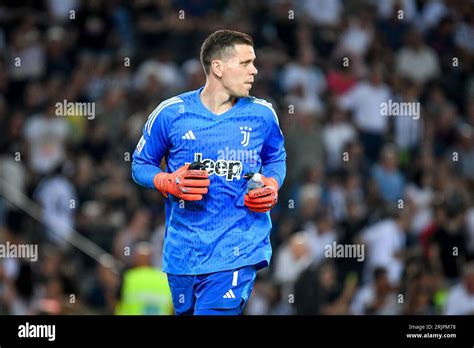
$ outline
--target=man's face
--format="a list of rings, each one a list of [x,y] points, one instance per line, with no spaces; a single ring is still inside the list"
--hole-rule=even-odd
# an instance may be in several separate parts
[[[234,46],[234,49],[228,58],[223,60],[223,66],[221,82],[231,96],[238,97],[247,97],[254,81],[254,78],[258,71],[255,67],[254,63],[256,56],[253,47],[249,45],[239,44]]]

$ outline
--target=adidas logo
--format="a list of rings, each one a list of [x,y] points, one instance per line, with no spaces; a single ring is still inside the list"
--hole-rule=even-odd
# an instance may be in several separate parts
[[[182,139],[194,140],[196,139],[194,133],[193,134],[192,130],[189,130],[186,134],[182,136]]]
[[[231,288],[223,297],[224,298],[236,298]]]

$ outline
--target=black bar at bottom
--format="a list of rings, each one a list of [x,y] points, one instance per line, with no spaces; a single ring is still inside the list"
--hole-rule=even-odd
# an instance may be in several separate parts
[[[25,345],[40,346],[73,344],[84,345],[130,344],[134,347],[146,344],[175,344],[182,343],[197,344],[222,343],[247,344],[251,342],[255,344],[272,342],[284,344],[308,343],[313,344],[367,344],[428,346],[432,347],[440,345],[474,347],[474,316],[468,316],[256,316],[220,317],[108,316],[0,316],[0,348],[7,348],[14,345]]]

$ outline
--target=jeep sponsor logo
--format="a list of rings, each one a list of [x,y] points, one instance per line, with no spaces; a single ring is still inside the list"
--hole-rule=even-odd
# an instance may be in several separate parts
[[[225,176],[227,181],[232,181],[235,177],[238,181],[241,176],[243,168],[242,162],[235,160],[229,160],[219,159],[215,161],[211,159],[203,159],[202,153],[194,153],[194,161],[198,161],[203,163],[206,167],[206,171],[208,172],[209,176],[214,174],[220,176]]]

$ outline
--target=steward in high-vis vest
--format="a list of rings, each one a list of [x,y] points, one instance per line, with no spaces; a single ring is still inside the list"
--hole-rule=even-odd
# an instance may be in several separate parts
[[[115,311],[116,315],[170,315],[174,314],[171,294],[166,273],[156,268],[152,267],[152,249],[150,243],[139,243],[136,247],[134,253],[134,266],[124,273],[121,289],[120,298]]]

